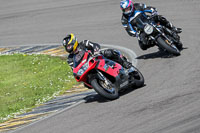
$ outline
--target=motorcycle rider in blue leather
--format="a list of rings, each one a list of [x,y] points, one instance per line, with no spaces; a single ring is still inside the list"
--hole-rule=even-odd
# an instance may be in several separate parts
[[[149,48],[154,46],[155,45],[148,44],[146,39],[145,37],[145,33],[140,33],[140,35],[137,31],[137,27],[135,26],[134,25],[134,19],[138,17],[142,14],[143,15],[150,16],[154,16],[153,18],[155,22],[159,22],[160,24],[165,26],[171,30],[175,33],[177,33],[173,35],[177,35],[177,34],[182,32],[182,30],[181,28],[177,28],[170,23],[167,19],[160,15],[158,15],[156,8],[149,6],[144,5],[146,4],[138,3],[133,3],[132,0],[122,0],[120,3],[120,7],[123,13],[122,14],[121,22],[123,26],[127,32],[130,36],[137,37],[138,39],[139,45],[142,50],[145,50]]]

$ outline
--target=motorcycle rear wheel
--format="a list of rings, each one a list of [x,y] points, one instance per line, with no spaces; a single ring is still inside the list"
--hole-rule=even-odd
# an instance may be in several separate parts
[[[145,81],[143,76],[141,72],[135,67],[133,66],[135,70],[132,74],[131,76],[135,79],[134,80],[135,84],[133,84],[137,87],[141,87],[144,86],[144,81]]]
[[[115,85],[110,82],[112,85],[112,92],[108,90],[110,89],[105,87],[105,85],[103,88],[103,84],[102,86],[99,79],[93,79],[91,82],[91,84],[96,92],[103,97],[107,99],[112,100],[117,99],[119,96],[118,90],[116,86],[115,88]]]
[[[166,39],[166,42],[162,37],[158,37],[157,41],[159,46],[163,49],[165,49],[167,52],[177,56],[181,55],[180,54],[180,50],[179,52],[178,48],[175,48],[177,47],[173,44],[169,44],[169,43]]]

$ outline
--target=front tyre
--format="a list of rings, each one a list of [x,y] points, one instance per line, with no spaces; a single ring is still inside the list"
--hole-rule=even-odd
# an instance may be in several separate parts
[[[105,85],[104,81],[102,81],[98,79],[93,79],[91,82],[91,84],[96,92],[103,97],[111,100],[117,99],[119,96],[118,90],[115,86],[115,85],[110,82],[109,81],[110,85],[111,86]]]
[[[165,40],[161,37],[158,37],[157,41],[159,46],[163,49],[164,49],[169,53],[173,54],[177,56],[180,55],[180,51],[178,50],[174,44],[171,44],[167,41],[169,40]]]

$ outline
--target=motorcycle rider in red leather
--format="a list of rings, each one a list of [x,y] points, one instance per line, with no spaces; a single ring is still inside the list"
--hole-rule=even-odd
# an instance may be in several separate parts
[[[142,14],[143,15],[150,16],[154,16],[153,18],[155,22],[159,22],[160,24],[165,26],[171,30],[176,33],[181,33],[182,31],[182,29],[181,28],[177,28],[170,23],[166,18],[160,15],[158,15],[156,8],[149,6],[144,5],[146,4],[138,3],[133,3],[132,0],[122,0],[120,3],[120,7],[122,11],[122,15],[121,22],[123,26],[129,35],[135,37],[139,37],[139,45],[142,50],[145,50],[151,47],[147,42],[146,38],[144,33],[137,33],[137,28],[138,27],[134,26],[134,20]],[[177,34],[174,34],[175,37],[178,37]],[[180,47],[182,47],[181,45]]]
[[[70,33],[72,34],[68,34],[63,40],[63,45],[66,51],[69,53],[67,62],[71,67],[73,69],[74,55],[76,55],[75,58],[76,62],[82,61],[81,60],[84,54],[84,50],[91,50],[92,53],[98,52],[100,49],[101,48],[99,44],[92,42],[88,40],[84,40],[78,43],[77,39],[74,34]],[[112,49],[107,49],[105,50],[101,50],[100,53],[106,58],[114,61],[120,64],[125,68],[127,69],[131,68],[132,64],[129,62],[127,60],[120,52],[120,51]]]

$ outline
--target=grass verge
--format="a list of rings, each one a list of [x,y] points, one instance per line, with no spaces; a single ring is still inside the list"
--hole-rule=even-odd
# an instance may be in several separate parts
[[[32,108],[51,99],[57,95],[64,93],[66,90],[71,88],[76,82],[73,77],[71,69],[66,63],[66,61],[61,59],[58,57],[53,57],[46,55],[33,55],[17,54],[12,55],[1,55],[0,58],[0,123],[19,114],[23,113]]]

